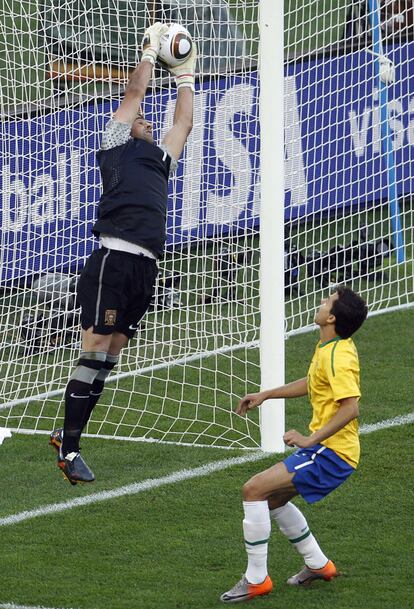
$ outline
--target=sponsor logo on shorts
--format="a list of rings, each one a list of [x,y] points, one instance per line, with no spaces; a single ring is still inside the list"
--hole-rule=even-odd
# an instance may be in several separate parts
[[[130,326],[129,324],[129,329],[133,331],[135,331],[139,328],[135,325],[135,326],[131,324]]]
[[[81,395],[77,395],[73,393],[72,394],[71,392],[70,397],[78,399],[89,399],[90,396],[88,394],[87,396]]]
[[[116,321],[117,314],[116,310],[107,309],[109,310],[105,310],[105,317],[104,324],[108,326],[114,326]]]

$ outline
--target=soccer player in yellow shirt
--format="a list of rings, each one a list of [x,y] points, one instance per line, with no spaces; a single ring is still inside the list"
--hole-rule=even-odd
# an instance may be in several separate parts
[[[331,580],[339,574],[334,563],[325,556],[311,532],[301,511],[290,500],[299,494],[309,503],[319,501],[345,481],[358,465],[360,451],[358,429],[360,387],[358,354],[351,336],[359,329],[367,315],[367,306],[360,296],[347,287],[338,286],[333,294],[322,301],[314,320],[320,329],[320,336],[307,376],[281,387],[247,395],[241,400],[236,410],[237,414],[244,415],[251,409],[261,405],[265,399],[301,397],[308,394],[314,412],[309,427],[311,434],[306,436],[293,429],[284,434],[284,442],[299,449],[283,461],[252,477],[243,487],[243,502],[244,514],[243,527],[248,563],[246,573],[236,585],[220,597],[223,602],[229,603],[245,601],[271,592],[273,585],[267,571],[267,552],[272,520],[276,521],[279,528],[304,559],[304,567],[286,581],[291,585],[309,585],[315,579]]]

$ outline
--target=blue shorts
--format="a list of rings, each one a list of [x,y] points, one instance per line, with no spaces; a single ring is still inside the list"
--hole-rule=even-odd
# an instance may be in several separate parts
[[[302,448],[298,450],[283,461],[290,473],[296,473],[292,481],[298,492],[308,503],[313,503],[318,501],[323,498],[335,489],[347,479],[354,470],[354,468],[341,458],[332,450],[320,444],[307,448]]]

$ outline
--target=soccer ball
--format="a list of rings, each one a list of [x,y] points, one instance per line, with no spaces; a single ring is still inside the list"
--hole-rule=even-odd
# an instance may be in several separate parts
[[[187,59],[191,52],[192,48],[192,39],[190,34],[187,29],[179,24],[171,24],[167,32],[160,38],[160,49],[158,55],[158,59],[169,67],[175,67],[180,65]]]

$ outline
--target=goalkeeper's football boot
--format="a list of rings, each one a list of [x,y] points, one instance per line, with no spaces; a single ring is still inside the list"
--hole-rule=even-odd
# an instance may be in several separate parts
[[[63,459],[61,452],[58,458],[58,466],[61,470],[64,476],[72,485],[76,485],[78,483],[89,483],[94,481],[94,474],[82,458],[79,452],[70,452]]]
[[[272,591],[273,587],[272,581],[268,575],[262,583],[254,584],[249,583],[245,576],[230,590],[222,594],[220,598],[221,601],[227,603],[234,603],[248,601],[256,597],[268,594]]]
[[[63,428],[61,428],[54,430],[50,435],[49,440],[49,444],[53,447],[56,452],[58,457],[59,457],[60,453],[60,449],[62,445],[63,439]]]
[[[299,585],[306,586],[310,585],[314,581],[320,579],[327,581],[331,580],[335,577],[339,576],[340,574],[337,570],[333,562],[330,559],[323,568],[319,569],[310,569],[305,565],[299,572],[288,579],[287,582],[290,585]]]
[[[80,455],[79,452],[71,453],[64,458],[61,449],[63,441],[63,429],[60,428],[53,431],[50,435],[49,444],[55,449],[57,456],[58,466],[61,470],[65,478],[73,485],[75,485],[79,482],[90,482],[94,481],[94,475]]]

